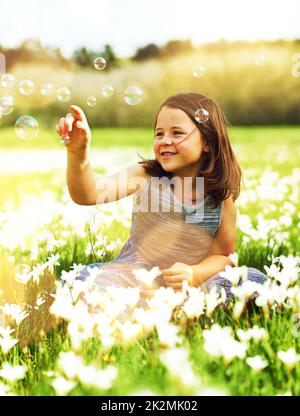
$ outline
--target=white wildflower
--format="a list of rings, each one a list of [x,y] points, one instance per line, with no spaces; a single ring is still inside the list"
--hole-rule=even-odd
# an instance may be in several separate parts
[[[58,376],[50,382],[55,391],[58,396],[62,396],[66,395],[75,387],[77,383],[75,381],[69,380],[62,376]]]
[[[189,359],[189,352],[186,348],[182,347],[173,347],[160,352],[159,355],[161,362],[165,365],[169,372],[172,377],[180,382],[185,386],[192,388],[198,388],[201,386],[201,382],[194,372]]]
[[[205,302],[205,296],[204,291],[198,288],[192,287],[187,289],[188,293],[188,298],[185,302],[182,307],[182,310],[186,313],[187,317],[191,319],[197,317],[198,317],[203,314],[204,314]]]
[[[156,328],[159,340],[160,345],[170,347],[175,347],[177,343],[182,344],[182,338],[178,335],[179,333],[179,329],[175,324],[171,323],[161,323],[156,325]]]
[[[292,369],[300,360],[300,354],[296,353],[295,349],[291,347],[291,348],[286,351],[282,350],[280,352],[279,350],[277,354],[280,360],[286,365],[288,369]]]
[[[248,272],[248,266],[234,267],[227,265],[225,267],[225,271],[223,271],[219,272],[220,277],[222,277],[230,281],[233,286],[237,286],[239,284],[240,280],[245,281],[247,280]]]
[[[257,355],[255,356],[246,358],[246,361],[249,366],[255,371],[253,372],[257,372],[263,369],[268,366],[268,362],[265,360],[260,357],[262,356]]]
[[[2,369],[0,371],[0,376],[6,380],[11,383],[14,383],[21,379],[25,376],[27,370],[27,366],[25,365],[16,365],[14,366],[8,363],[9,362],[4,362]]]
[[[153,287],[153,282],[156,277],[160,275],[161,275],[161,271],[158,266],[154,267],[150,270],[148,272],[146,268],[133,269],[132,273],[136,276],[136,279],[144,283],[146,287],[150,288]]]
[[[23,309],[20,305],[16,304],[11,304],[5,303],[4,306],[0,306],[0,308],[3,312],[5,315],[9,316],[16,321],[16,324],[19,325],[29,314],[25,311]]]

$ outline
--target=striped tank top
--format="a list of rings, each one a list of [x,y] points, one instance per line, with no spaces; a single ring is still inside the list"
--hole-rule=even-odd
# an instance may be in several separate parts
[[[196,264],[203,260],[208,254],[212,240],[221,223],[224,200],[217,208],[213,207],[210,195],[206,195],[197,205],[188,205],[177,199],[172,190],[168,181],[163,185],[149,177],[145,186],[139,191],[135,193],[133,198],[132,221],[130,236],[116,258],[115,262],[133,262],[143,267],[152,267],[156,266],[168,268],[175,262],[182,262],[188,264]]]

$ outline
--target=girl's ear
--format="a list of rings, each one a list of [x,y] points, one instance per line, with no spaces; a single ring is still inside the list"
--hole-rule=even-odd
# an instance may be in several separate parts
[[[203,146],[203,151],[205,152],[209,152],[210,148],[209,150],[209,147],[207,143],[204,143]]]

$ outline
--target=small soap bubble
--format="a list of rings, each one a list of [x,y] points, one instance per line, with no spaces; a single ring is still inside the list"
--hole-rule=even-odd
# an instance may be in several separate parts
[[[26,79],[25,79],[21,81],[20,82],[18,86],[18,90],[20,94],[27,96],[32,94],[34,90],[34,85],[33,81]]]
[[[34,117],[27,115],[19,117],[16,121],[15,126],[15,130],[18,137],[24,140],[30,140],[35,137],[37,136],[39,129],[38,123],[36,119]]]
[[[16,274],[20,274],[24,275],[25,273],[28,274],[30,273],[31,269],[31,267],[27,264],[26,264],[20,263],[22,264],[18,264],[15,266],[15,270]]]
[[[102,57],[97,57],[94,61],[94,67],[98,70],[103,70],[106,66],[106,60]]]
[[[101,91],[102,95],[102,96],[107,97],[109,97],[113,95],[114,93],[114,88],[110,85],[109,84],[104,86],[103,86]]]
[[[204,67],[200,65],[195,65],[197,66],[194,66],[192,73],[195,78],[201,78],[203,77],[205,72],[205,68]]]
[[[12,88],[14,86],[15,78],[12,74],[6,73],[7,74],[2,74],[0,83],[1,87],[6,88]]]
[[[94,96],[89,96],[86,101],[88,106],[93,107],[96,105],[97,101],[96,97]]]
[[[67,87],[60,87],[56,92],[56,97],[58,101],[63,102],[69,101],[71,97],[71,90]]]
[[[265,57],[263,54],[259,54],[254,57],[254,61],[255,65],[259,66],[263,66],[265,63],[266,58]]]
[[[13,110],[14,105],[14,101],[13,96],[9,95],[5,95],[0,97],[0,114],[2,115],[6,115],[10,114]]]
[[[127,104],[132,105],[137,105],[142,99],[143,93],[141,89],[137,86],[128,86],[124,92],[124,99]]]
[[[42,83],[40,86],[40,93],[45,96],[48,96],[52,94],[53,90],[53,85],[50,83]]]
[[[195,115],[195,120],[199,123],[203,123],[209,120],[209,114],[208,110],[207,110],[203,108],[200,108],[196,110]]]

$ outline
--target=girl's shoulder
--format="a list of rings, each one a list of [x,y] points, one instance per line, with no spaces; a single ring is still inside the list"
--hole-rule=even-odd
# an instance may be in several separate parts
[[[150,177],[151,177],[145,170],[141,164],[137,163],[136,163],[127,168],[129,169],[130,181],[132,181],[132,186],[137,188],[135,193],[139,193],[143,191],[147,186],[149,182]]]

